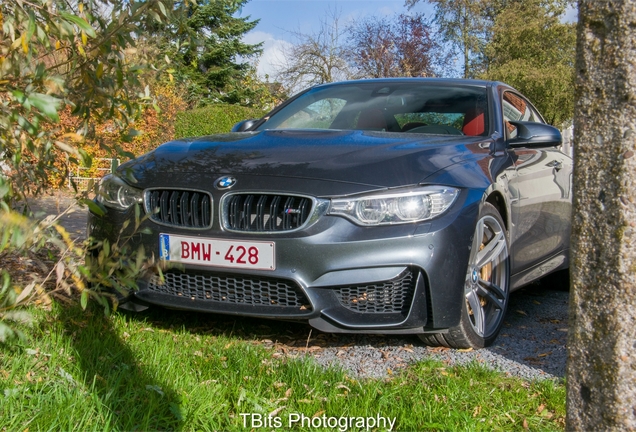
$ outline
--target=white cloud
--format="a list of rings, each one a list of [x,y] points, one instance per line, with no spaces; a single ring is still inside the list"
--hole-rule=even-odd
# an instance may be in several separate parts
[[[266,75],[269,76],[269,80],[273,81],[276,74],[276,69],[277,65],[284,64],[284,53],[292,44],[282,39],[277,39],[271,34],[260,31],[252,31],[244,36],[243,41],[249,44],[263,43],[263,50],[262,54],[258,60],[257,69],[257,73],[260,78],[265,79]]]

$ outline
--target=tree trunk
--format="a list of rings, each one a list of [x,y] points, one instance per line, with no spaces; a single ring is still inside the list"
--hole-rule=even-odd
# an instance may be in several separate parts
[[[636,430],[636,157],[636,0],[580,0],[576,67],[577,79],[574,129],[575,133],[574,204],[572,244],[569,352],[567,370],[567,430]]]

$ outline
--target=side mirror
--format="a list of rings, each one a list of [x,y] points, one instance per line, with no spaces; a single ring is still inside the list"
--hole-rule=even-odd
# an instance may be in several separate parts
[[[237,123],[232,127],[231,132],[244,132],[248,130],[257,123],[259,119],[247,119],[249,120],[244,120]]]
[[[509,123],[513,125],[517,128],[517,136],[509,140],[508,143],[511,147],[556,147],[562,145],[562,137],[560,131],[555,127],[541,123],[520,121],[510,121]]]

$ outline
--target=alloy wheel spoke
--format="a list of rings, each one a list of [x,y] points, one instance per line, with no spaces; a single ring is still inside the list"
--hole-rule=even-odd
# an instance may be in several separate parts
[[[472,311],[474,320],[474,327],[476,332],[481,336],[483,336],[485,329],[485,322],[484,311],[481,305],[479,297],[475,291],[471,291],[466,295],[466,299]]]
[[[500,287],[493,283],[479,278],[478,284],[479,282],[478,294],[483,297],[487,299],[489,303],[493,304],[497,309],[503,309],[504,303],[506,296],[504,292]]]
[[[479,248],[483,241],[484,229],[485,224],[483,220],[479,220],[477,224],[473,240],[471,254],[471,262],[476,263],[480,252]]]
[[[477,256],[477,267],[482,267],[491,262],[495,262],[497,258],[506,246],[505,238],[503,232],[499,231],[488,244],[486,244],[483,250],[481,250]]]

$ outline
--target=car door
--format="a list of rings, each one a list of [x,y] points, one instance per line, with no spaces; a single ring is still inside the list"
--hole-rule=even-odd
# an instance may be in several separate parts
[[[548,146],[540,147],[534,146],[515,146],[511,151],[516,171],[515,177],[510,180],[509,185],[515,197],[512,207],[511,253],[513,274],[537,265],[569,247],[571,204],[571,180],[572,160],[556,147]],[[508,139],[515,138],[516,128],[509,121],[527,121],[544,123],[542,119],[526,99],[514,92],[508,91],[503,94],[503,113],[505,130]]]

